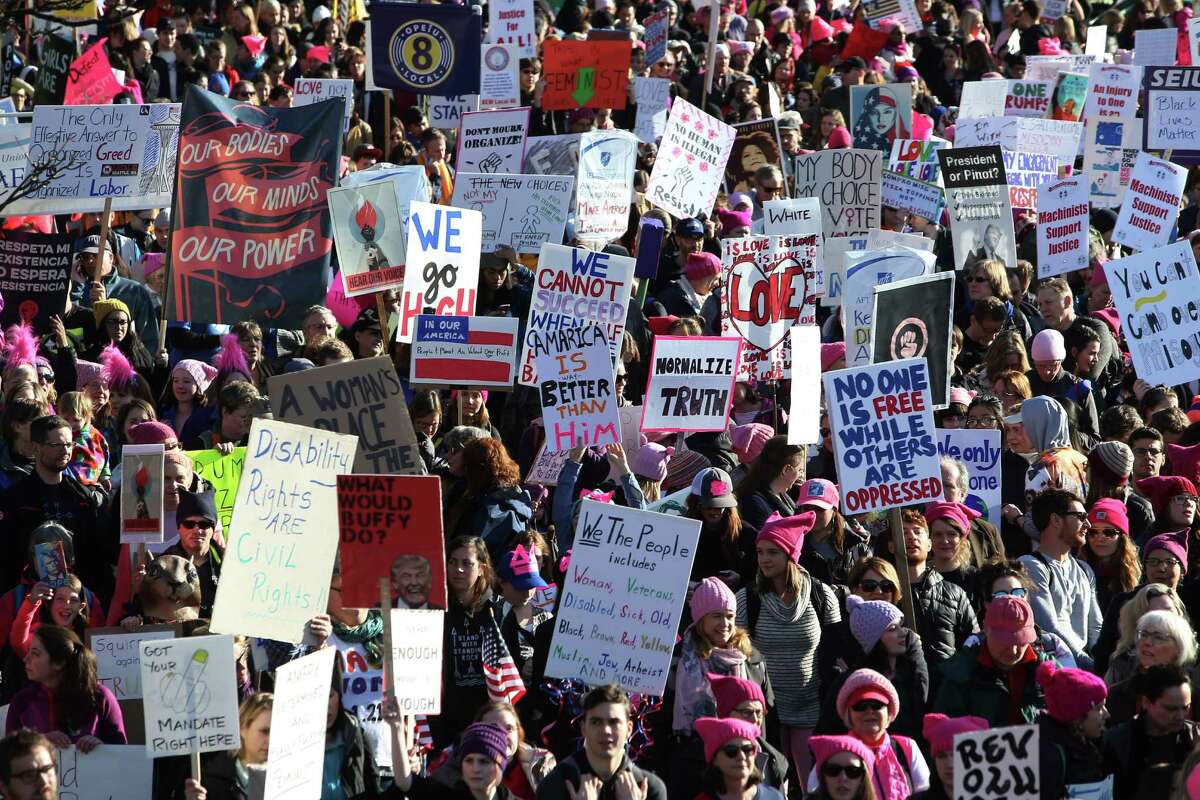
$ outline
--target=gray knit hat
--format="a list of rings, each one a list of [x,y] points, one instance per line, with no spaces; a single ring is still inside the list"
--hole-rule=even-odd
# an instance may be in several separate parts
[[[1089,454],[1088,461],[1094,467],[1101,466],[1110,473],[1114,483],[1119,483],[1128,478],[1132,472],[1134,461],[1134,454],[1128,445],[1119,441],[1104,441],[1096,445]]]

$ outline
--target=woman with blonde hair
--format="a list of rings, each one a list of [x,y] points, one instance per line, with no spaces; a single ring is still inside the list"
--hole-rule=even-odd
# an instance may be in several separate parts
[[[273,704],[273,695],[269,693],[256,693],[243,700],[239,708],[239,724],[241,743],[239,750],[219,753],[205,761],[201,781],[190,778],[185,782],[185,793],[188,800],[221,800],[248,797],[250,778],[249,768],[254,766],[265,771],[268,754]]]
[[[1014,329],[1023,342],[1032,336],[1031,326],[1018,304],[1014,303],[1008,280],[1006,267],[1003,262],[993,259],[984,259],[963,270],[967,293],[967,298],[956,318],[956,323],[962,330],[969,326],[972,309],[975,303],[988,297],[995,297],[1003,303],[1008,315],[1008,321],[1004,324],[1004,329]]]
[[[1120,610],[1118,626],[1120,634],[1114,653],[1104,675],[1107,683],[1112,686],[1125,680],[1142,668],[1139,644],[1139,634],[1141,619],[1154,612],[1170,612],[1187,621],[1187,610],[1177,592],[1163,584],[1152,583],[1143,587]]]
[[[1013,413],[1019,411],[1022,401],[1032,398],[1032,390],[1027,376],[1024,371],[1010,370],[1003,370],[997,374],[990,383],[990,387],[995,396],[999,399],[1006,413]]]

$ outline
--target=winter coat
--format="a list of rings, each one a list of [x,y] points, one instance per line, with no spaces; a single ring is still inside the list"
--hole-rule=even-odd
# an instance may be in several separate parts
[[[1109,771],[1103,757],[1100,741],[1086,741],[1073,734],[1070,729],[1047,714],[1043,714],[1039,722],[1040,733],[1039,746],[1040,784],[1040,800],[1061,800],[1065,797],[1068,785],[1092,783],[1102,780]]]
[[[1037,641],[1031,645],[1032,655],[1028,659],[1012,668],[1023,671],[1021,695],[1016,706],[1020,720],[1010,719],[1010,682],[1008,674],[994,667],[982,641],[975,645],[965,647],[940,666],[941,679],[932,710],[953,717],[971,715],[986,718],[992,728],[1016,724],[1032,724],[1037,718],[1037,714],[1045,705],[1043,692],[1035,680],[1036,670],[1040,662],[1054,659]]]
[[[1160,800],[1171,795],[1174,780],[1184,760],[1193,749],[1196,741],[1200,736],[1200,726],[1189,720],[1178,733],[1163,738],[1158,743],[1173,749],[1173,756],[1164,763],[1151,764],[1147,752],[1150,743],[1144,718],[1141,714],[1133,719],[1110,728],[1105,735],[1103,747],[1104,762],[1114,774],[1114,796],[1123,800]]]
[[[815,730],[816,734],[838,735],[846,732],[845,724],[837,714],[836,701],[839,690],[850,673],[862,668],[869,668],[888,676],[899,697],[899,712],[888,728],[889,733],[919,739],[922,735],[922,724],[929,695],[930,676],[919,641],[913,631],[906,631],[906,653],[897,659],[894,675],[888,675],[888,662],[879,645],[868,655],[861,656],[858,661],[847,661],[848,670],[835,674],[829,682],[823,682],[823,699],[821,716]]]
[[[978,630],[977,618],[966,593],[959,587],[943,579],[939,573],[928,567],[922,577],[912,584],[917,627],[916,632],[920,635],[926,661],[932,674],[936,667],[951,658],[971,634]]]

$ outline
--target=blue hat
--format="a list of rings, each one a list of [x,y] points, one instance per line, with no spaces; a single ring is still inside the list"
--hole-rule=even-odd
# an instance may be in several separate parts
[[[684,218],[677,224],[676,233],[690,238],[697,238],[704,236],[704,227],[700,220],[693,218]]]
[[[509,583],[516,589],[525,590],[548,587],[547,584],[538,572],[534,548],[526,549],[519,544],[515,549],[504,554],[499,561],[498,567],[499,577],[504,581]]]

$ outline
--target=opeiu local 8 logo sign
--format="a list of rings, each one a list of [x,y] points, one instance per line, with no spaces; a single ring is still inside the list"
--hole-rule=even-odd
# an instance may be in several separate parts
[[[454,46],[448,33],[443,27],[429,20],[411,20],[396,30],[389,43],[389,61],[396,74],[403,80],[414,86],[429,87],[438,85],[450,75],[455,61]]]

